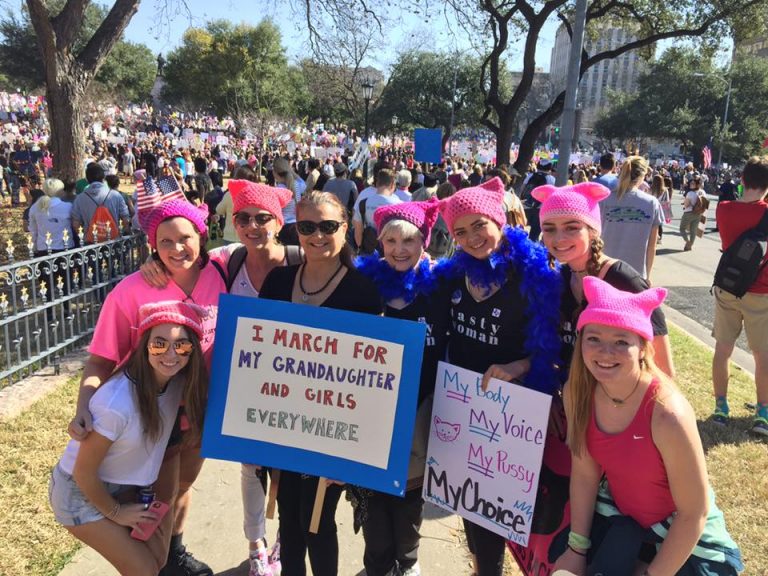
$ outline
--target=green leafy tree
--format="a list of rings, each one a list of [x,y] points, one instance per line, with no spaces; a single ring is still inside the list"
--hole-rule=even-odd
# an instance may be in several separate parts
[[[210,21],[204,28],[191,28],[184,35],[181,46],[169,54],[164,71],[166,85],[164,96],[169,102],[195,107],[209,107],[219,114],[230,114],[239,119],[254,115],[293,115],[306,98],[306,92],[301,89],[300,75],[289,68],[278,28],[268,19],[255,26],[244,24],[235,25],[225,20]]]
[[[401,126],[443,128],[443,146],[450,137],[452,106],[454,115],[453,127],[465,125],[478,125],[482,108],[482,95],[479,89],[479,62],[464,57],[460,58],[448,54],[422,51],[401,53],[393,67],[391,75],[378,100],[371,124],[384,132],[390,130],[391,117],[397,115]],[[456,88],[454,94],[452,71],[456,68]]]
[[[768,134],[768,61],[754,58],[738,58],[729,72],[715,67],[712,60],[693,49],[673,48],[664,53],[639,80],[637,93],[621,98],[596,124],[596,130],[602,137],[624,139],[636,136],[676,140],[689,153],[698,154],[703,146],[712,142],[717,157],[722,146],[724,162],[739,163],[758,151]],[[729,80],[732,84],[727,126],[722,125]]]
[[[145,44],[122,41],[116,44],[96,76],[96,80],[101,87],[114,98],[121,101],[139,102],[148,100],[157,74],[157,58]]]

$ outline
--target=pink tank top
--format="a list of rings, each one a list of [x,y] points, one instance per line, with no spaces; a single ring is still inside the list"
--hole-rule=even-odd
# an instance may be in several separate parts
[[[587,432],[587,447],[590,454],[606,475],[611,493],[618,509],[625,515],[631,517],[645,528],[665,519],[675,511],[675,505],[670,491],[667,474],[662,458],[653,441],[651,423],[655,402],[654,397],[659,385],[658,381],[653,381],[646,392],[638,410],[629,426],[622,432],[615,434],[603,433],[597,426],[593,408]]]

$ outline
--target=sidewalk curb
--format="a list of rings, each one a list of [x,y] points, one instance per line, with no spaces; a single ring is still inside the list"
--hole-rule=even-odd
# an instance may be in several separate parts
[[[699,323],[680,312],[668,306],[663,304],[662,309],[668,322],[714,351],[716,341],[709,330]],[[735,346],[731,359],[731,362],[737,366],[754,379],[755,367],[754,357],[749,353]]]

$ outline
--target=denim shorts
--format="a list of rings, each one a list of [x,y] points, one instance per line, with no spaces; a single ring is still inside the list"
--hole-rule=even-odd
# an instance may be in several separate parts
[[[53,510],[56,521],[65,526],[76,526],[101,520],[105,516],[88,501],[71,475],[63,471],[57,464],[53,469],[49,487],[49,501]],[[104,482],[105,489],[114,496],[130,487],[119,484]]]

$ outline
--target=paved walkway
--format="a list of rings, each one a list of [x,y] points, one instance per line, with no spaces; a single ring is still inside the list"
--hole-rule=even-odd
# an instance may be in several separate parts
[[[247,576],[247,546],[242,527],[242,508],[240,490],[240,465],[208,459],[193,489],[193,502],[184,541],[199,559],[208,562],[218,576]],[[427,504],[420,553],[420,559],[426,575],[453,576],[467,576],[470,571],[459,518]],[[364,575],[363,564],[363,534],[354,535],[352,527],[352,509],[342,497],[337,512],[340,547],[340,576]],[[58,576],[113,576],[118,574],[110,564],[88,547],[81,549]],[[277,520],[267,522],[268,540],[273,541],[277,526]]]

